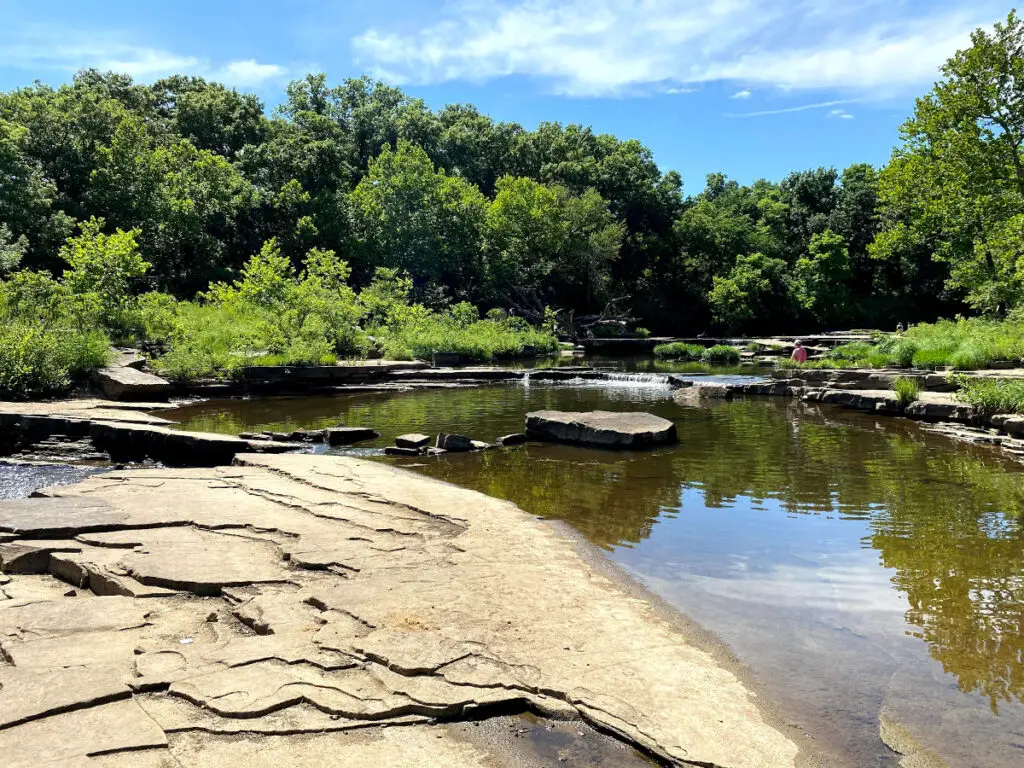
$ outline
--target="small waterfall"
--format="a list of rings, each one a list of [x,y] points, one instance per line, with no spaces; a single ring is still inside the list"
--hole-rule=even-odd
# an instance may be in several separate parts
[[[525,370],[523,376],[521,380],[524,388],[529,388],[530,384],[530,380],[531,372],[530,370]]]
[[[610,372],[603,375],[607,381],[614,382],[618,382],[642,385],[667,385],[670,383],[669,376],[664,374],[650,373],[624,373]]]

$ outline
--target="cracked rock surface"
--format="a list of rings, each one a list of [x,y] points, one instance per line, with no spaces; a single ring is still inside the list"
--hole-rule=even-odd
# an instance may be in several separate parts
[[[0,503],[0,751],[5,765],[93,768],[247,765],[388,766],[498,766],[483,748],[433,724],[523,710],[558,718],[580,718],[669,764],[756,767],[796,765],[798,746],[766,722],[752,692],[708,653],[691,645],[673,625],[597,571],[556,531],[510,504],[374,462],[330,456],[241,455],[236,466],[205,469],[149,469],[109,473],[26,500]]]

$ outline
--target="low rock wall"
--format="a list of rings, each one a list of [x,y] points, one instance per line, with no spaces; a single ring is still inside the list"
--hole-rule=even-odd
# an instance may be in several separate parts
[[[0,455],[10,454],[21,448],[57,435],[90,440],[98,450],[106,452],[113,461],[142,461],[147,459],[175,466],[214,466],[228,464],[240,453],[278,453],[295,450],[296,445],[269,441],[251,441],[225,435],[174,430],[166,426],[126,421],[112,421],[57,414],[30,414],[15,412],[0,412]]]

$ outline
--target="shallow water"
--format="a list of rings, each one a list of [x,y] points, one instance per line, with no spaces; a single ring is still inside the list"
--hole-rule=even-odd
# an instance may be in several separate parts
[[[49,486],[74,484],[81,481],[87,476],[101,470],[95,467],[62,465],[58,464],[50,465],[14,464],[0,462],[0,499],[25,498],[35,491]]]
[[[516,449],[425,459],[392,460],[417,471],[512,501],[534,514],[565,520],[651,588],[727,642],[790,722],[800,724],[839,765],[896,766],[897,758],[878,738],[881,717],[906,725],[918,741],[955,767],[1024,765],[1024,470],[987,449],[967,447],[924,432],[913,423],[776,399],[750,399],[694,408],[674,404],[669,387],[653,382],[626,380],[578,385],[511,384],[483,388],[203,403],[168,414],[189,428],[227,432],[336,425],[374,426],[384,437],[349,451],[373,457],[399,433],[453,431],[486,441],[521,429],[529,410],[646,410],[676,421],[682,442],[677,446],[645,452],[618,453],[535,443]]]

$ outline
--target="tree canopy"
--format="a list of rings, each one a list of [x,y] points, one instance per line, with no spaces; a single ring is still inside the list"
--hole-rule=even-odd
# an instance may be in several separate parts
[[[351,266],[354,287],[367,288],[382,267],[408,277],[412,300],[440,309],[459,301],[542,316],[545,308],[595,314],[614,300],[646,326],[663,333],[828,328],[842,325],[887,326],[973,309],[996,314],[1014,310],[1024,299],[1024,99],[1024,24],[1012,13],[1005,23],[974,33],[971,47],[955,55],[902,129],[902,142],[886,167],[811,168],[744,186],[717,173],[687,197],[679,173],[659,169],[649,148],[575,124],[542,123],[534,129],[493,120],[466,103],[435,110],[397,88],[365,77],[332,83],[320,73],[290,83],[281,104],[270,110],[256,97],[197,77],[173,76],[145,86],[125,75],[87,70],[57,89],[39,83],[0,94],[0,274],[28,268],[60,275],[65,269],[66,242],[79,227],[101,222],[103,234],[130,233],[149,268],[141,279],[150,288],[190,299],[213,282],[236,281],[248,259],[269,241],[298,271],[310,252],[333,252]]]

